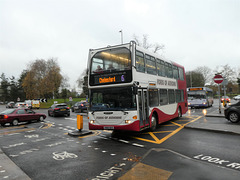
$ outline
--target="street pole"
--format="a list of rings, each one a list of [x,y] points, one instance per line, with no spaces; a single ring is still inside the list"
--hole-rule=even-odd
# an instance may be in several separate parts
[[[122,30],[118,31],[121,33],[121,44],[123,44],[123,31]]]
[[[220,84],[218,84],[218,90],[219,104],[219,112],[221,115],[221,105],[220,92]]]
[[[192,88],[192,71],[190,71],[190,82]]]

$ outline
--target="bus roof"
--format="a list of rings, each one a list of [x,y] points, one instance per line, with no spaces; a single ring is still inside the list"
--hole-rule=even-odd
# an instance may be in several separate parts
[[[130,44],[134,43],[136,46],[136,50],[143,52],[145,54],[147,54],[154,57],[169,63],[178,67],[180,67],[184,69],[184,67],[173,61],[169,60],[161,55],[158,54],[150,51],[149,50],[137,45],[135,41],[131,41],[128,43],[115,45],[111,46],[109,45],[105,47],[93,49],[89,49],[89,52],[94,51],[99,51],[108,49],[121,47],[130,45]]]

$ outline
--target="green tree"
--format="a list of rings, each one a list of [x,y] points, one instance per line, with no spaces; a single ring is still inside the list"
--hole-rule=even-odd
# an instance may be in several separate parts
[[[10,95],[9,93],[10,89],[10,85],[9,80],[5,75],[3,72],[0,77],[1,81],[0,92],[1,100],[4,102],[9,100],[10,99]]]
[[[9,81],[10,87],[10,92],[9,93],[11,102],[12,101],[17,101],[17,99],[19,95],[18,89],[18,85],[17,81],[13,75],[10,79],[10,83]]]
[[[202,73],[194,71],[189,71],[185,73],[187,74],[186,75],[187,87],[203,87],[205,84],[204,77]]]
[[[238,93],[240,93],[240,78],[237,78],[238,88]]]
[[[80,88],[82,88],[82,92],[81,97],[86,97],[86,94],[87,96],[89,92],[87,91],[89,91],[88,86],[88,70],[86,69],[78,79],[77,81],[79,89]]]

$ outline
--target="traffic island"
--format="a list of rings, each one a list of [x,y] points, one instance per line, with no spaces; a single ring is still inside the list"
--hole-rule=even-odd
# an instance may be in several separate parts
[[[93,133],[91,132],[93,131],[83,130],[83,116],[81,115],[77,115],[77,130],[70,132],[68,132],[68,135],[75,136],[85,136]]]
[[[75,136],[83,136],[87,135],[92,134],[92,131],[82,130],[74,130],[76,131],[68,132],[68,135]]]

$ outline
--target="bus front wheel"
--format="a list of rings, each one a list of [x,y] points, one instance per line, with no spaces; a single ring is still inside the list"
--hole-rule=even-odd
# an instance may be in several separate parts
[[[157,121],[155,116],[153,115],[151,119],[151,125],[150,129],[151,131],[155,131],[157,126]]]

